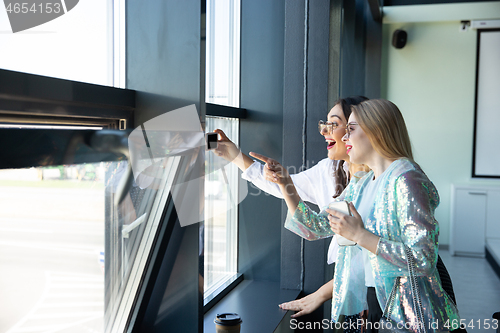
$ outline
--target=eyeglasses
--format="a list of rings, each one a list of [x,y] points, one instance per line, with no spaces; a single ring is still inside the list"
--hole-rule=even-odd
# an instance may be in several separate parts
[[[349,138],[351,134],[352,131],[350,130],[350,126],[354,125],[358,125],[358,123],[354,123],[354,122],[352,123],[348,123],[346,127],[346,137]]]
[[[339,125],[336,123],[331,122],[327,121],[325,122],[322,120],[320,120],[318,124],[318,128],[320,133],[324,133],[323,132],[326,127],[327,132],[330,133],[337,129]]]

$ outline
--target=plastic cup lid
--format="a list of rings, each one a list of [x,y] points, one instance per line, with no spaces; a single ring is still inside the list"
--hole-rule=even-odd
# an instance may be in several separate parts
[[[215,319],[214,322],[219,325],[226,326],[230,326],[240,324],[242,321],[239,315],[235,313],[223,313],[221,314],[217,314]]]

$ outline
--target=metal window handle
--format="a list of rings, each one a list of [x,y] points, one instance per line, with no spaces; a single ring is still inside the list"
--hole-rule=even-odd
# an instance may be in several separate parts
[[[135,221],[128,225],[123,227],[122,232],[122,237],[125,238],[129,238],[129,235],[131,231],[132,231],[143,223],[146,219],[147,214],[146,213],[144,214],[135,220]]]
[[[469,195],[487,195],[487,193],[485,192],[468,192]]]

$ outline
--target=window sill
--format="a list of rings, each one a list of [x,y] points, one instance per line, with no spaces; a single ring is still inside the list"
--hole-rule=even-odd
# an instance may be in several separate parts
[[[243,281],[243,274],[236,274],[231,277],[227,279],[218,287],[213,291],[206,297],[204,299],[204,313],[208,312],[212,307],[224,297],[242,281]]]
[[[237,313],[242,317],[241,333],[268,332],[272,332],[276,329],[287,312],[279,308],[277,304],[296,299],[301,291],[297,290],[286,290],[280,289],[279,282],[274,282],[245,280],[240,283],[207,312],[204,317],[204,333],[215,333],[215,327],[214,320],[217,313]]]

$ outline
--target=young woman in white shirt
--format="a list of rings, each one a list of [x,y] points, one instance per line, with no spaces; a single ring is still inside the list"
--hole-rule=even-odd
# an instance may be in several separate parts
[[[326,122],[319,121],[319,133],[324,136],[327,146],[328,157],[322,160],[312,167],[300,173],[289,175],[300,198],[304,201],[315,204],[321,208],[327,206],[335,198],[339,196],[347,185],[351,176],[359,171],[368,171],[363,165],[349,165],[349,157],[342,139],[346,132],[347,121],[351,113],[351,107],[359,104],[368,98],[361,96],[355,96],[338,100],[328,114]],[[243,172],[242,177],[264,191],[279,198],[284,198],[279,186],[275,181],[273,173],[269,168],[269,163],[264,165],[254,160],[240,151],[234,143],[230,141],[222,130],[215,130],[221,137],[218,143],[219,147],[213,152],[218,156],[222,157],[238,166]],[[332,299],[333,285],[332,280],[326,283],[315,292],[300,299],[279,305],[283,309],[297,311],[292,317],[296,318],[314,311],[326,301]],[[438,268],[442,282],[447,281],[443,286],[454,300],[454,295],[449,275],[440,258],[439,257]],[[328,253],[328,263],[332,264],[337,256],[338,246],[335,236],[333,236]],[[275,161],[259,155],[266,162]]]
[[[325,206],[342,193],[349,181],[350,176],[358,171],[364,170],[364,166],[349,166],[349,157],[346,152],[346,148],[342,140],[351,111],[351,107],[368,99],[362,96],[354,96],[337,100],[327,116],[327,121],[319,121],[318,127],[320,134],[324,136],[327,146],[327,157],[305,171],[290,175],[300,196],[303,200],[314,204],[321,208]],[[213,152],[218,156],[222,157],[238,166],[243,171],[242,178],[251,182],[260,189],[278,198],[284,198],[277,184],[269,180],[269,169],[264,165],[254,160],[240,151],[233,142],[229,140],[223,131],[219,129],[215,131],[222,137],[218,143],[219,147]],[[333,285],[331,280],[315,292],[297,300],[281,304],[282,309],[298,311],[291,317],[295,318],[312,312],[332,297]],[[338,248],[337,239],[333,236],[328,253],[328,264],[332,264],[335,260]]]
[[[336,269],[333,288],[335,296],[332,303],[332,321],[337,321],[353,303],[362,305],[356,293],[349,293],[367,288],[367,300],[369,312],[367,332],[377,332],[383,308],[388,308],[387,314],[393,322],[411,332],[438,332],[451,331],[464,332],[459,328],[460,318],[454,300],[443,285],[439,267],[438,246],[439,225],[434,216],[434,211],[439,203],[439,196],[435,187],[418,165],[413,160],[410,140],[400,111],[393,103],[382,99],[365,101],[353,107],[344,139],[351,162],[367,164],[372,170],[361,179],[350,183],[343,195],[350,203],[350,215],[327,209],[318,214],[313,211],[300,199],[285,168],[275,161],[259,155],[251,155],[267,162],[271,173],[270,180],[279,184],[291,215],[284,224],[286,228],[309,240],[327,237],[335,233],[355,242],[357,246],[343,247],[337,259],[343,264]],[[359,267],[359,262],[354,263],[353,258],[361,250],[366,255],[363,278],[357,273],[353,275],[352,267]],[[417,283],[410,282],[408,268],[412,262]]]

